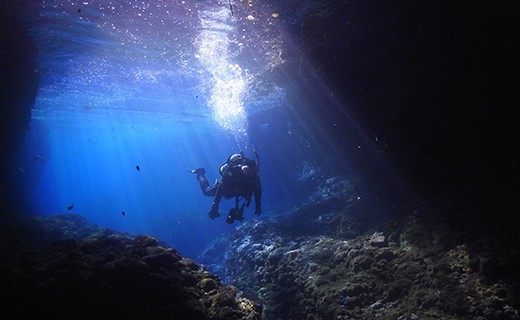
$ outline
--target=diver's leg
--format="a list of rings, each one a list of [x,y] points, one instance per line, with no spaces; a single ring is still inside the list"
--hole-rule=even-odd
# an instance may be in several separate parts
[[[204,168],[196,168],[198,169],[187,170],[188,172],[196,174],[196,178],[199,183],[202,193],[207,196],[214,196],[215,192],[213,186],[210,186],[209,182],[205,175],[206,172]]]
[[[206,196],[215,196],[217,188],[217,182],[213,185],[211,185],[205,175],[205,171],[204,168],[198,168],[200,169],[189,170],[189,172],[196,173],[196,179],[198,180],[202,193]]]
[[[202,174],[196,176],[198,181],[203,194],[207,196],[216,196],[212,204],[210,212],[208,214],[211,219],[214,219],[220,215],[218,211],[218,207],[222,196],[219,191],[219,187],[220,183],[218,182],[212,185],[210,185],[206,177]]]
[[[221,187],[222,181],[218,181],[217,183],[212,186],[210,186],[215,197],[213,202],[211,208],[210,212],[208,214],[211,219],[213,219],[219,216],[220,216],[219,211],[219,204],[221,200],[222,196],[222,189]]]
[[[215,198],[212,204],[211,210],[208,214],[211,219],[214,219],[219,216],[218,207],[220,201],[222,196],[221,192],[219,192],[220,181],[216,182],[215,184],[211,185],[205,175],[205,168],[199,168],[197,169],[189,170],[187,171],[196,174],[196,178],[199,183],[202,193],[206,196],[214,196]]]
[[[199,183],[202,193],[206,196],[215,196],[216,191],[217,187],[217,184],[211,185],[210,185],[208,180],[205,176],[204,174],[200,174],[196,176]]]

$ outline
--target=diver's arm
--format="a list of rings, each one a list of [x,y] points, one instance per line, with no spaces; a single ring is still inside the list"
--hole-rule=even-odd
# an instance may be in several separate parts
[[[220,178],[216,183],[215,191],[214,196],[214,200],[212,204],[212,210],[217,209],[218,211],[218,207],[220,203],[221,199],[223,195],[223,191],[224,187],[223,184],[225,183],[223,178]]]
[[[222,197],[222,182],[217,182],[219,183],[217,187],[214,199],[212,206],[218,208],[220,202]]]
[[[262,189],[260,181],[260,179],[258,178],[254,188],[253,193],[255,201],[255,214],[258,215],[261,213],[261,203]]]

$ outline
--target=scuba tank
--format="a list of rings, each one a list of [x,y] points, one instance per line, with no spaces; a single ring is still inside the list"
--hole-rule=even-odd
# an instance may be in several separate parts
[[[219,171],[222,176],[224,176],[227,172],[229,168],[242,164],[243,161],[245,157],[243,152],[239,152],[241,153],[234,154],[229,157],[225,163],[221,165]]]

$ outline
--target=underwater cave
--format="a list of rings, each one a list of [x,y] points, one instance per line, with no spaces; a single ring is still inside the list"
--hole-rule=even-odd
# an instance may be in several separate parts
[[[518,131],[518,11],[512,4],[477,1],[445,4],[432,1],[232,0],[173,1],[3,0],[0,4],[0,208],[2,300],[7,301],[6,318],[159,319],[520,319],[519,279],[520,253],[517,247],[518,169],[517,141]],[[222,183],[213,191],[225,194],[217,211],[211,211],[214,198],[201,194],[201,172],[208,184],[225,181],[231,155],[242,154],[253,161],[262,192],[227,195]],[[247,175],[245,159],[237,170]]]

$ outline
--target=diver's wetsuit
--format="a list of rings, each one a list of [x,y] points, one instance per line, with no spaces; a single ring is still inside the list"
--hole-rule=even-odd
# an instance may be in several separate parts
[[[249,204],[253,194],[255,199],[256,212],[260,213],[261,203],[261,193],[262,193],[260,180],[257,174],[250,177],[245,176],[240,167],[241,166],[234,166],[226,170],[221,178],[214,184],[210,185],[208,180],[203,173],[197,174],[197,179],[199,182],[202,193],[207,196],[214,196],[215,198],[212,207],[212,212],[214,212],[215,216],[218,216],[218,207],[222,197],[229,199],[236,197],[244,197],[247,207]]]
[[[210,185],[208,180],[205,176],[204,174],[197,174],[197,179],[199,182],[202,193],[206,196],[215,196],[217,188],[218,188],[218,180],[215,184],[211,185]]]

